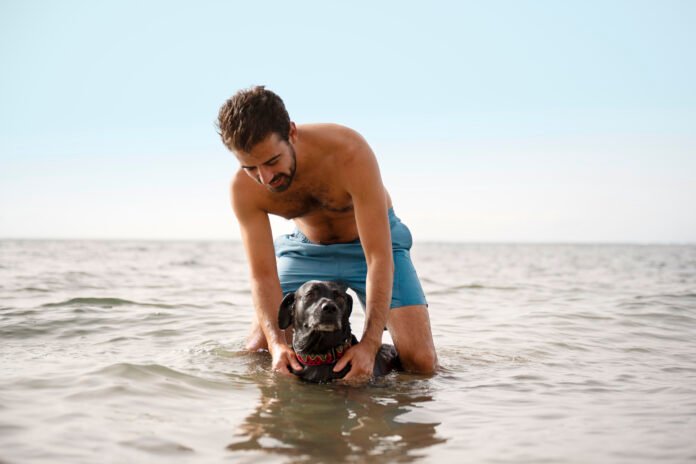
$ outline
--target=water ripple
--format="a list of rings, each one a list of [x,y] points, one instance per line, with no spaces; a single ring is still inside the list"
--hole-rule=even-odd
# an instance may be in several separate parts
[[[334,462],[458,462],[464,455],[474,462],[656,462],[688,462],[696,453],[691,431],[696,410],[696,304],[696,247],[626,246],[416,244],[413,257],[430,303],[429,311],[440,367],[435,378],[397,372],[364,387],[311,386],[272,372],[269,352],[249,353],[242,348],[254,315],[242,245],[233,243],[67,242],[2,242],[3,265],[0,269],[0,459],[21,462],[96,462],[108,455],[111,461],[169,462],[180,457],[197,462],[243,461]]]
[[[92,306],[108,308],[122,306],[139,306],[163,308],[173,308],[178,307],[175,305],[147,303],[140,303],[133,301],[119,298],[101,297],[79,297],[55,303],[51,303],[43,304],[42,307],[84,306]]]

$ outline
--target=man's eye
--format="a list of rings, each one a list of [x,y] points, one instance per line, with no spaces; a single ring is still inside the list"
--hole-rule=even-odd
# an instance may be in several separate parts
[[[257,169],[256,168],[256,167],[243,167],[244,170],[248,172],[252,172]]]

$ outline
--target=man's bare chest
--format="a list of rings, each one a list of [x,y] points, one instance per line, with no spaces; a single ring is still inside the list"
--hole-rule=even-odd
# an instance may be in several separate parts
[[[292,219],[318,215],[330,217],[334,215],[343,215],[353,209],[352,197],[346,192],[333,189],[321,185],[308,188],[304,188],[293,191],[288,191],[281,195],[273,195],[268,197],[267,211],[271,214],[277,215],[288,219]]]

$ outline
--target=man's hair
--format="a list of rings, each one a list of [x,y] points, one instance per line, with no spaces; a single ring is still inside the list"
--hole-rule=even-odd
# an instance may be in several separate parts
[[[272,133],[276,133],[285,141],[289,141],[290,121],[289,116],[282,100],[278,95],[262,86],[255,86],[248,89],[244,89],[239,91],[222,105],[219,111],[217,124],[218,130],[223,142],[228,149],[249,152],[255,145],[263,140]]]

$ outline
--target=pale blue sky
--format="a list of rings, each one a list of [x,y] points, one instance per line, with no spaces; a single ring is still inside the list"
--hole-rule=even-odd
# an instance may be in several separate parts
[[[696,242],[696,2],[682,1],[305,2],[168,2],[0,1],[0,238],[239,238],[227,196],[228,181],[238,164],[220,143],[213,125],[219,105],[239,88],[262,83],[282,95],[295,122],[339,122],[359,130],[368,140],[377,154],[398,214],[410,225],[417,240],[490,241]],[[289,229],[290,223],[274,221],[277,232]]]

